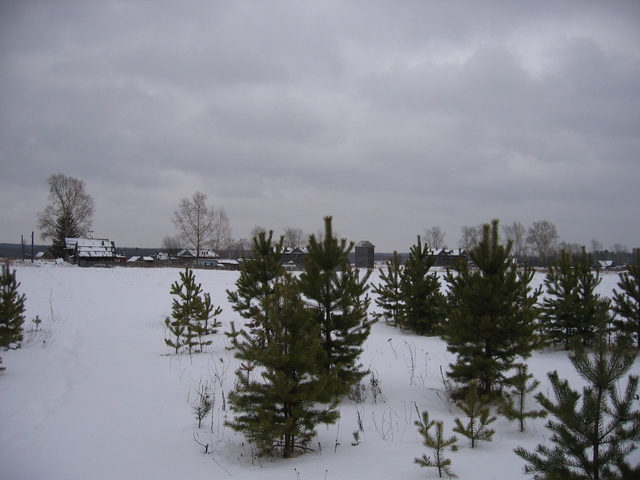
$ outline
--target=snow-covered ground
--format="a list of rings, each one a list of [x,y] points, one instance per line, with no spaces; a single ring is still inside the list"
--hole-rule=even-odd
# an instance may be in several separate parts
[[[207,354],[174,356],[165,345],[164,317],[170,313],[170,284],[178,279],[179,269],[114,268],[110,269],[81,268],[65,265],[15,263],[21,292],[27,295],[27,329],[36,315],[43,321],[39,332],[18,351],[0,352],[7,370],[0,375],[0,477],[4,480],[208,479],[215,478],[299,480],[405,479],[437,478],[437,470],[421,468],[412,459],[427,452],[415,427],[416,409],[429,411],[431,419],[442,419],[450,435],[454,417],[462,415],[444,394],[442,374],[453,359],[442,340],[409,335],[379,322],[374,326],[360,361],[379,378],[382,395],[375,403],[370,391],[364,403],[343,402],[339,424],[320,426],[314,452],[288,460],[257,457],[242,437],[223,425],[231,413],[223,401],[234,383],[236,363],[225,336],[219,333]],[[453,471],[462,479],[522,479],[523,462],[511,450],[520,445],[531,450],[548,436],[543,420],[530,422],[527,433],[519,433],[517,425],[500,418],[494,425],[494,440],[471,449],[466,438],[459,438],[460,451],[449,453]],[[225,289],[233,289],[238,272],[196,270],[196,278],[211,295],[214,304],[222,306],[223,332],[237,317],[227,302]],[[542,383],[538,390],[550,395],[546,373],[555,369],[577,389],[582,386],[564,352],[548,351],[535,354],[529,361],[530,370]],[[208,380],[215,389],[215,410],[199,430],[191,408],[199,382]],[[599,292],[608,295],[618,280],[617,274],[605,274]],[[359,418],[364,428],[359,445],[352,445]],[[640,375],[640,364],[636,362],[632,373]],[[195,440],[209,445],[207,454]],[[640,454],[634,452],[633,463],[640,463]],[[539,273],[534,280],[539,284],[544,277]]]

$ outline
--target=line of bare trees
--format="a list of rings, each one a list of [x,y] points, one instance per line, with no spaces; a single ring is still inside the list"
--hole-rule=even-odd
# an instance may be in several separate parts
[[[162,248],[171,255],[175,255],[183,249],[190,249],[195,251],[198,258],[204,249],[210,249],[217,253],[233,258],[238,257],[251,248],[251,243],[248,239],[242,238],[238,240],[233,240],[231,225],[225,208],[207,204],[207,195],[201,192],[196,191],[191,198],[183,198],[174,212],[172,217],[172,221],[177,231],[177,235],[167,236],[163,239]],[[308,236],[301,228],[286,227],[283,232],[285,248],[298,248],[306,246]],[[256,226],[252,229],[251,238],[255,237],[261,232],[266,232],[265,227]]]
[[[580,254],[584,245],[577,243],[570,243],[561,241],[555,225],[547,220],[535,221],[529,229],[519,222],[502,226],[501,239],[505,245],[510,240],[513,244],[513,256],[520,261],[536,265],[546,266],[563,251],[572,254]],[[633,253],[625,245],[615,244],[609,249],[605,249],[602,243],[594,238],[589,245],[592,254],[595,260],[612,260],[617,265],[629,264],[633,259]],[[482,237],[482,225],[474,226],[461,226],[461,236],[457,246],[462,249],[469,250],[475,247]],[[434,249],[447,248],[445,241],[445,234],[438,225],[425,230],[422,238],[429,247]]]

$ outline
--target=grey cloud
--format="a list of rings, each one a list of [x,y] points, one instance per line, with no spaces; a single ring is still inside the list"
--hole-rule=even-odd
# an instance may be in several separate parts
[[[99,198],[97,223],[126,239],[129,233],[118,224],[140,224],[148,200],[149,245],[159,244],[176,201],[200,189],[229,211],[235,236],[246,236],[253,225],[298,226],[312,231],[320,227],[322,214],[334,214],[342,232],[358,238],[363,231],[384,249],[406,249],[427,226],[440,223],[454,245],[461,225],[481,223],[495,217],[529,222],[545,218],[566,222],[567,239],[588,242],[585,204],[607,224],[611,215],[638,201],[640,100],[639,8],[636,2],[563,2],[541,5],[530,2],[368,2],[365,7],[357,2],[199,2],[183,2],[5,2],[0,9],[0,123],[1,201],[12,204],[23,189],[38,190],[23,221],[3,210],[1,221],[11,229],[31,229],[36,212],[44,207],[47,176],[59,172],[85,179]],[[634,228],[619,222],[619,243],[640,243]],[[119,200],[137,205],[127,209]]]

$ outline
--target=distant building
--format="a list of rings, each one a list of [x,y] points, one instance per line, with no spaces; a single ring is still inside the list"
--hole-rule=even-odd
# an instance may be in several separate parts
[[[296,247],[297,248],[286,248],[282,256],[282,261],[286,268],[295,270],[303,266],[304,264],[307,253],[307,250]]]
[[[435,261],[434,266],[443,267],[452,267],[461,262],[468,262],[469,256],[467,251],[463,249],[452,249],[443,248],[439,249],[431,250],[430,249],[429,254],[435,256]]]
[[[359,241],[355,246],[355,268],[361,268],[374,269],[374,256],[375,246],[371,242],[367,241]]]
[[[613,260],[597,260],[593,266],[594,269],[610,269],[614,267],[614,263]]]
[[[179,260],[185,263],[189,263],[201,266],[213,266],[217,265],[217,260],[219,257],[215,251],[208,249],[202,249],[198,252],[197,250],[193,249],[186,249],[178,252],[177,256]]]
[[[93,266],[114,266],[116,257],[115,248],[115,243],[106,239],[69,238],[65,238],[65,251],[68,256],[70,262],[82,267]]]
[[[130,257],[127,261],[126,260],[127,265],[149,265],[153,264],[155,259],[151,256],[143,256],[138,255]]]

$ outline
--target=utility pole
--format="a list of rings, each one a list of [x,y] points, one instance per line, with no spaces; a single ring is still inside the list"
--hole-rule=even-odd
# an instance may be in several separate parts
[[[34,233],[32,230],[31,239],[31,263],[34,263]]]

